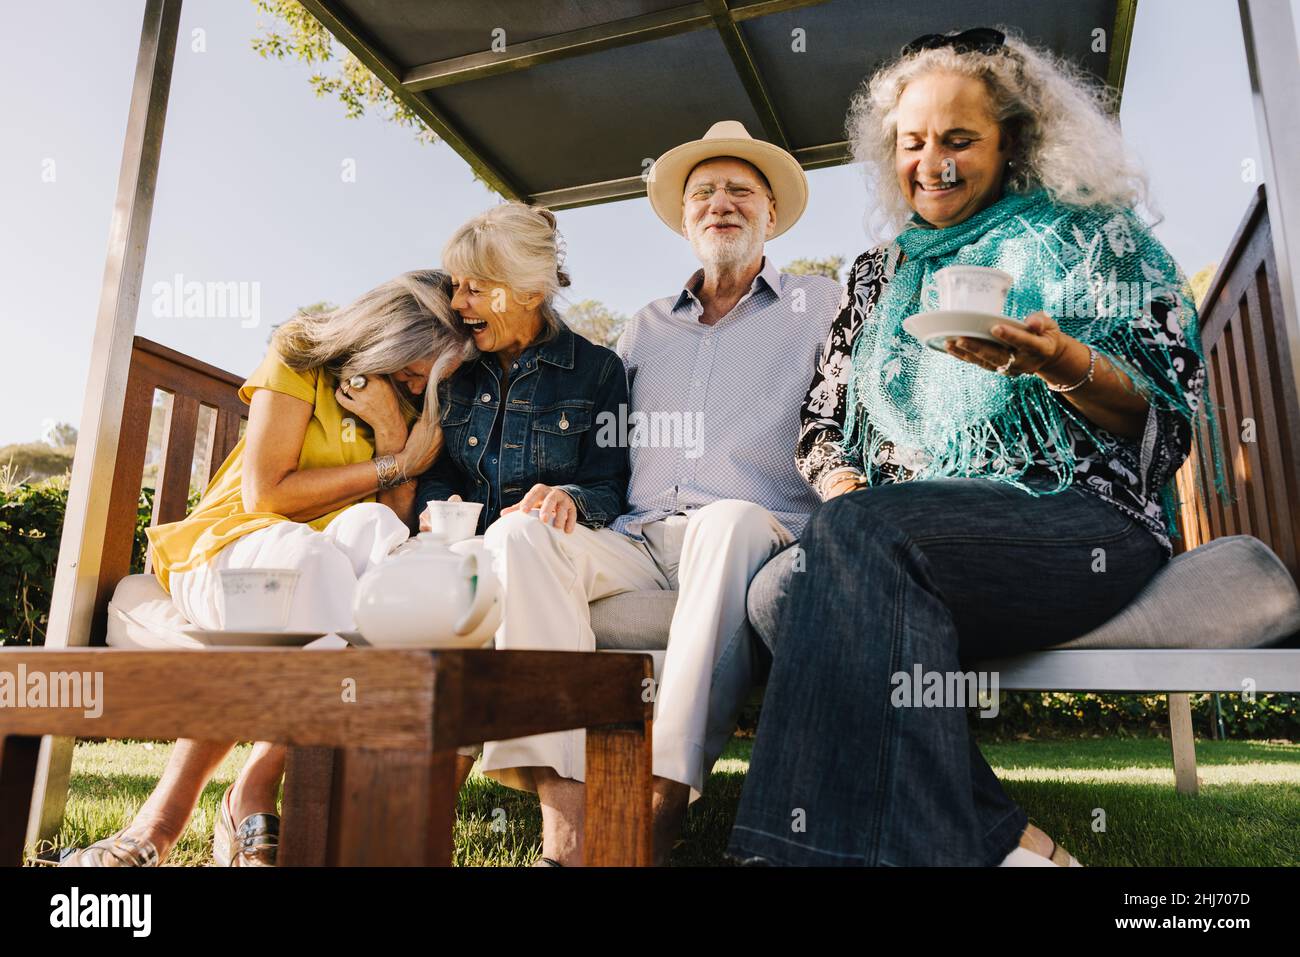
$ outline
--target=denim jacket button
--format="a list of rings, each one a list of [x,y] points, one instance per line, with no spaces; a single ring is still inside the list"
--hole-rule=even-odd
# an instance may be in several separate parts
[[[565,414],[562,413],[562,416],[557,426],[562,430],[567,430],[569,427],[569,423]]]
[[[484,393],[482,396],[482,401],[486,403],[486,402],[490,402],[492,398],[490,393]]]
[[[470,446],[475,446],[478,444],[478,440],[476,436],[470,436],[467,441]]]

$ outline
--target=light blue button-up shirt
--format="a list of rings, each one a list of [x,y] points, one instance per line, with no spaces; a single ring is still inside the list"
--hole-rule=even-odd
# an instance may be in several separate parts
[[[620,436],[630,445],[631,469],[627,512],[612,523],[614,529],[639,540],[641,525],[721,499],[743,499],[765,506],[796,537],[820,499],[795,468],[794,455],[800,427],[800,409],[812,380],[819,353],[843,298],[843,288],[829,277],[783,274],[767,259],[748,292],[727,315],[711,326],[699,322],[704,307],[696,295],[704,273],[697,270],[679,294],[652,301],[630,320],[616,348],[630,375],[630,410]]]

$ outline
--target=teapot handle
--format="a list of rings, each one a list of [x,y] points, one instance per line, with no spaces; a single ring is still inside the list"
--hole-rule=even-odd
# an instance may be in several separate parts
[[[497,581],[489,569],[487,574],[478,574],[478,556],[474,554],[465,555],[460,567],[460,575],[467,577],[477,577],[477,582],[474,591],[474,598],[470,608],[455,625],[455,633],[462,636],[469,634],[480,626],[493,606],[497,595]]]

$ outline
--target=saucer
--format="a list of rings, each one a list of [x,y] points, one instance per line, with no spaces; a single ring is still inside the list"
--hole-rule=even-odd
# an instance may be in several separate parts
[[[183,633],[206,645],[214,647],[299,647],[326,634],[325,632],[280,630],[276,631],[246,631],[212,630],[192,626],[180,629]]]
[[[989,331],[992,326],[1000,323],[1023,326],[1023,322],[1004,315],[962,310],[939,310],[910,316],[901,323],[905,330],[927,346],[941,352],[946,352],[946,342],[947,338],[964,337],[984,340],[1001,344]]]

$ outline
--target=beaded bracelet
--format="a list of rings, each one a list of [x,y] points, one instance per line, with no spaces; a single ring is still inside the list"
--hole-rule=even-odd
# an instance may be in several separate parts
[[[1046,383],[1048,389],[1053,392],[1058,393],[1068,393],[1076,390],[1092,381],[1094,376],[1097,358],[1098,354],[1092,346],[1089,346],[1090,359],[1088,369],[1086,374],[1080,381],[1068,386],[1062,386]]]

